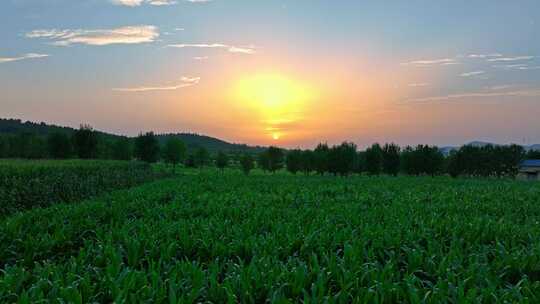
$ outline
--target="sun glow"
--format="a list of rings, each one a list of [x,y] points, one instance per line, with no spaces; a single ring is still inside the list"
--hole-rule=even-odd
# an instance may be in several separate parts
[[[274,140],[278,140],[287,135],[288,131],[287,126],[299,121],[307,108],[313,96],[313,91],[305,85],[299,82],[277,74],[261,74],[244,78],[239,81],[236,86],[234,96],[243,108],[248,108],[251,113],[259,118],[264,132]]]

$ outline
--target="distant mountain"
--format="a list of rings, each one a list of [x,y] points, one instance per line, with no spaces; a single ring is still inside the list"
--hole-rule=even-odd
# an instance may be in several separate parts
[[[499,144],[492,143],[480,141],[473,141],[466,144],[467,145],[477,147],[484,147],[488,145],[498,146]],[[444,155],[448,155],[450,154],[452,150],[457,150],[461,147],[451,146],[445,146],[447,147],[442,147],[439,149]],[[522,145],[525,150],[528,151],[532,150],[539,151],[540,151],[540,144],[535,144],[531,145]]]
[[[219,139],[203,135],[187,133],[179,133],[177,134],[161,134],[157,135],[158,139],[161,143],[165,143],[169,138],[174,137],[179,139],[183,141],[186,145],[188,150],[194,150],[200,147],[204,147],[206,149],[211,153],[215,153],[219,151],[233,152],[240,152],[257,153],[263,151],[266,147],[254,146],[250,146],[243,144],[230,143]]]
[[[169,137],[176,137],[180,139],[186,144],[188,151],[192,151],[200,147],[207,149],[211,153],[215,153],[219,151],[234,153],[257,153],[265,149],[264,147],[254,147],[243,144],[230,143],[216,138],[202,135],[185,133],[179,133],[177,134],[157,134],[158,140],[163,144]],[[28,121],[24,122],[18,119],[0,119],[0,134],[12,134],[31,133],[36,135],[45,137],[49,134],[56,132],[70,134],[74,132],[75,128],[47,124],[43,122],[39,123],[30,122]],[[125,136],[98,131],[100,135],[110,140],[116,140]]]

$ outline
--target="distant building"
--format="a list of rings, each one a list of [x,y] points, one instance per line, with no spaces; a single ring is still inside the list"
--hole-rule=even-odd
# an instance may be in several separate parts
[[[540,182],[540,160],[524,160],[520,165],[519,171],[518,178],[522,180],[539,180]]]

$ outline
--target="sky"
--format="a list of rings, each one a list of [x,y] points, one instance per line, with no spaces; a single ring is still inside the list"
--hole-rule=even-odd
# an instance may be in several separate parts
[[[0,117],[45,122],[76,127],[84,122],[99,130],[134,136],[144,131],[199,133],[238,143],[310,148],[321,142],[336,143],[351,141],[363,147],[375,142],[394,142],[401,145],[432,144],[441,146],[462,144],[475,140],[503,143],[531,144],[540,142],[540,0],[451,0],[446,1],[276,0],[3,0],[0,4]]]

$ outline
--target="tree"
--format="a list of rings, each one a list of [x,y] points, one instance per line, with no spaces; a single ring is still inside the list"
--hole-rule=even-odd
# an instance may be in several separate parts
[[[282,149],[276,147],[270,146],[267,151],[269,162],[269,171],[273,173],[283,168],[284,158],[284,153]]]
[[[7,158],[8,156],[8,151],[9,149],[8,142],[5,137],[0,135],[0,158]]]
[[[331,174],[345,176],[353,172],[356,159],[356,153],[357,148],[354,143],[344,142],[338,146],[333,146],[330,150],[328,154],[328,170]]]
[[[366,171],[371,175],[379,175],[381,171],[382,167],[383,156],[382,153],[382,149],[378,143],[375,143],[365,151]]]
[[[47,145],[45,141],[41,137],[37,136],[33,133],[24,132],[19,134],[8,138],[9,154],[10,157],[32,159],[36,159],[45,158],[47,153]]]
[[[301,152],[301,170],[305,173],[303,174],[309,175],[311,172],[315,170],[315,155],[313,151],[309,150],[306,150]]]
[[[400,147],[393,143],[389,144],[385,144],[382,150],[382,168],[384,173],[390,175],[397,176],[400,168]]]
[[[320,143],[315,149],[313,153],[313,162],[314,168],[317,173],[321,175],[328,171],[328,158],[329,150],[330,150],[327,144],[325,143]]]
[[[292,172],[290,173],[295,174],[302,169],[302,151],[297,149],[291,151],[287,154],[286,161],[286,165],[287,171]]]
[[[246,154],[243,155],[240,160],[240,164],[244,173],[244,174],[249,175],[250,171],[254,168],[254,163],[253,159],[251,155],[246,153]]]
[[[75,151],[77,155],[80,159],[91,159],[97,157],[98,147],[98,134],[94,131],[92,127],[88,125],[81,125],[79,129],[75,131],[72,138]]]
[[[118,160],[131,160],[132,158],[132,145],[131,141],[127,138],[124,138],[124,137],[117,140],[116,141],[113,145],[113,150],[112,155],[113,159]]]
[[[227,167],[229,162],[228,155],[221,151],[219,151],[216,160],[216,166],[223,171],[225,167]]]
[[[184,160],[186,151],[185,145],[179,138],[169,137],[165,145],[164,151],[163,155],[166,163],[173,165],[173,169],[176,168],[176,165]]]
[[[268,153],[266,151],[259,153],[257,160],[258,166],[265,172],[270,170],[270,162]]]
[[[204,167],[207,163],[209,158],[209,154],[207,150],[203,147],[199,147],[196,152],[195,156],[195,160],[196,166],[200,168]]]
[[[141,133],[135,140],[135,155],[139,160],[150,163],[154,163],[158,161],[159,157],[160,148],[159,143],[156,137],[153,132],[148,132],[144,134]]]
[[[195,156],[194,154],[190,153],[187,157],[185,161],[185,166],[189,168],[194,168],[196,167],[196,163]]]
[[[49,157],[56,159],[68,159],[71,155],[72,147],[70,139],[68,135],[64,133],[55,132],[50,134],[47,138],[47,143],[48,153]]]
[[[540,150],[532,150],[532,149],[527,152],[526,157],[528,159],[540,159]]]

